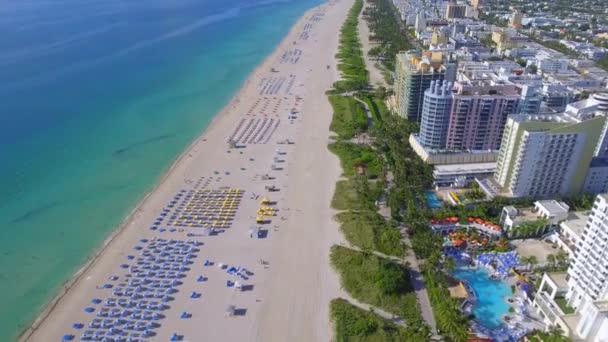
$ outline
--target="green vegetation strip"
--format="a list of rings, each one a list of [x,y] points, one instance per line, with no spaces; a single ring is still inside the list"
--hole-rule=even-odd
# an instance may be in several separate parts
[[[382,174],[383,166],[383,162],[374,150],[370,146],[364,145],[358,145],[353,143],[343,142],[335,142],[328,146],[329,150],[335,154],[340,158],[342,168],[345,176],[352,177],[356,175],[357,167],[363,170],[364,174],[367,178],[374,179],[379,178]]]
[[[366,115],[364,106],[354,98],[337,95],[330,95],[328,98],[333,110],[333,117],[330,126],[330,130],[338,134],[341,139],[351,139],[356,135],[365,131],[368,127],[367,115]]]
[[[370,304],[385,311],[402,317],[409,326],[424,330],[425,326],[421,322],[415,294],[409,282],[408,270],[403,266],[372,254],[353,250],[338,246],[333,246],[331,250],[331,263],[340,275],[342,286],[353,298],[361,302]]]
[[[340,91],[351,91],[363,89],[368,86],[368,73],[365,66],[365,61],[363,57],[361,44],[359,40],[357,27],[358,21],[358,17],[363,7],[363,0],[356,0],[353,6],[350,10],[348,16],[341,29],[340,33],[339,48],[336,57],[339,61],[338,65],[338,69],[341,73],[342,79],[334,84],[334,88]]]
[[[371,312],[363,310],[351,304],[347,301],[343,299],[333,299],[330,305],[330,310],[331,318],[335,328],[335,341],[340,342],[362,341],[369,342],[416,341],[427,341],[423,338],[413,339],[411,337],[416,335],[412,333],[411,329],[401,327]]]
[[[389,223],[380,215],[376,212],[372,211],[352,211],[350,212],[343,212],[336,215],[337,220],[341,223],[341,229],[346,238],[352,245],[365,250],[374,250],[384,254],[400,257],[404,256],[405,248],[401,241],[401,235],[397,227]]]
[[[345,180],[341,180],[336,183],[336,189],[331,204],[332,208],[339,210],[351,210],[355,211],[370,210],[376,211],[375,201],[381,193],[383,184],[380,182],[367,182],[363,177],[356,177],[356,178]]]
[[[374,124],[381,124],[382,120],[382,117],[390,115],[389,111],[384,102],[376,96],[368,94],[360,97],[361,99],[366,102],[371,112]]]

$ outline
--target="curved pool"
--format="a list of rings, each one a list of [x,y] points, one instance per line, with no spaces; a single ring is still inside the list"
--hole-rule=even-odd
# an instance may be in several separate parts
[[[468,268],[457,268],[453,273],[454,277],[463,281],[472,288],[476,296],[477,301],[472,310],[476,320],[485,327],[491,329],[497,329],[502,323],[502,316],[509,312],[509,306],[505,300],[512,295],[511,287],[502,281],[490,279],[488,273],[485,269],[481,268],[472,269]]]

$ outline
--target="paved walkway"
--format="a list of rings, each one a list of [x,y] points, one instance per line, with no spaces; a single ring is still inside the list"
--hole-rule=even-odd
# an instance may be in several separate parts
[[[420,269],[418,261],[413,251],[406,251],[406,254],[405,260],[409,266],[410,279],[415,291],[422,317],[427,324],[431,328],[433,335],[437,335],[436,323],[434,317],[432,308]],[[404,243],[411,248],[411,244],[408,235],[404,228],[401,231]]]
[[[360,99],[355,96],[353,96],[354,99],[363,105],[367,116],[368,123],[368,127],[372,127],[374,122],[373,121],[373,117],[372,117],[370,109],[367,103],[364,101]]]
[[[358,307],[363,310],[370,311],[387,320],[395,324],[403,327],[407,327],[405,321],[401,318],[391,313],[382,310],[374,306],[362,303],[353,298],[348,295],[347,301],[351,304]]]

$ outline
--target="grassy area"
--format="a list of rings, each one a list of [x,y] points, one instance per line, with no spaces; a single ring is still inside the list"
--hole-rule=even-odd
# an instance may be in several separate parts
[[[410,341],[417,342],[428,341],[427,336],[420,335],[412,329],[401,327],[371,312],[363,310],[351,304],[347,301],[343,299],[333,299],[330,305],[330,313],[335,332],[334,337],[337,342],[352,342],[350,341],[373,342]]]
[[[567,302],[566,298],[562,297],[557,297],[554,299],[556,303],[565,314],[571,314],[575,312],[575,310],[567,304]]]
[[[390,114],[388,109],[384,101],[377,97],[370,94],[366,94],[359,97],[366,102],[371,113],[374,124],[381,124],[383,117]]]
[[[404,267],[388,260],[369,253],[365,253],[334,245],[331,250],[331,263],[340,275],[342,287],[355,299],[361,302],[370,304],[387,312],[400,316],[409,324],[420,325],[420,314],[417,304],[415,294],[412,289],[408,277],[408,270]]]
[[[356,0],[353,6],[349,12],[348,16],[341,29],[338,52],[335,57],[338,59],[338,69],[341,73],[341,80],[334,83],[334,88],[341,91],[351,91],[363,89],[367,87],[369,78],[362,52],[362,46],[359,40],[357,27],[359,14],[363,7],[363,0]]]
[[[366,131],[368,127],[368,121],[364,106],[354,98],[337,95],[330,95],[328,98],[333,110],[333,116],[330,126],[330,130],[338,134],[341,139],[351,139],[357,134]]]
[[[331,206],[337,210],[376,210],[375,201],[378,197],[382,189],[382,183],[378,182],[368,182],[363,179],[357,179],[340,180],[336,184],[336,189],[333,196]]]
[[[405,251],[405,247],[401,241],[401,235],[398,229],[393,225],[389,223],[380,215],[376,212],[372,211],[352,211],[348,212],[343,212],[336,215],[337,220],[341,223],[341,229],[346,238],[352,245],[365,250],[374,250],[387,255],[402,257]]]
[[[364,168],[364,174],[367,178],[374,179],[378,178],[382,175],[383,169],[383,163],[375,151],[369,146],[363,146],[346,142],[335,142],[328,146],[329,150],[334,153],[339,157],[343,171],[345,176],[352,177],[356,174],[356,167],[360,166]]]

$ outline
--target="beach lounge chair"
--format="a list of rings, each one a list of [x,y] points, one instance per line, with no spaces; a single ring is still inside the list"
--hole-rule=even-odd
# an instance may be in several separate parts
[[[235,314],[236,308],[237,307],[233,305],[229,305],[226,309],[226,316],[234,316]]]

